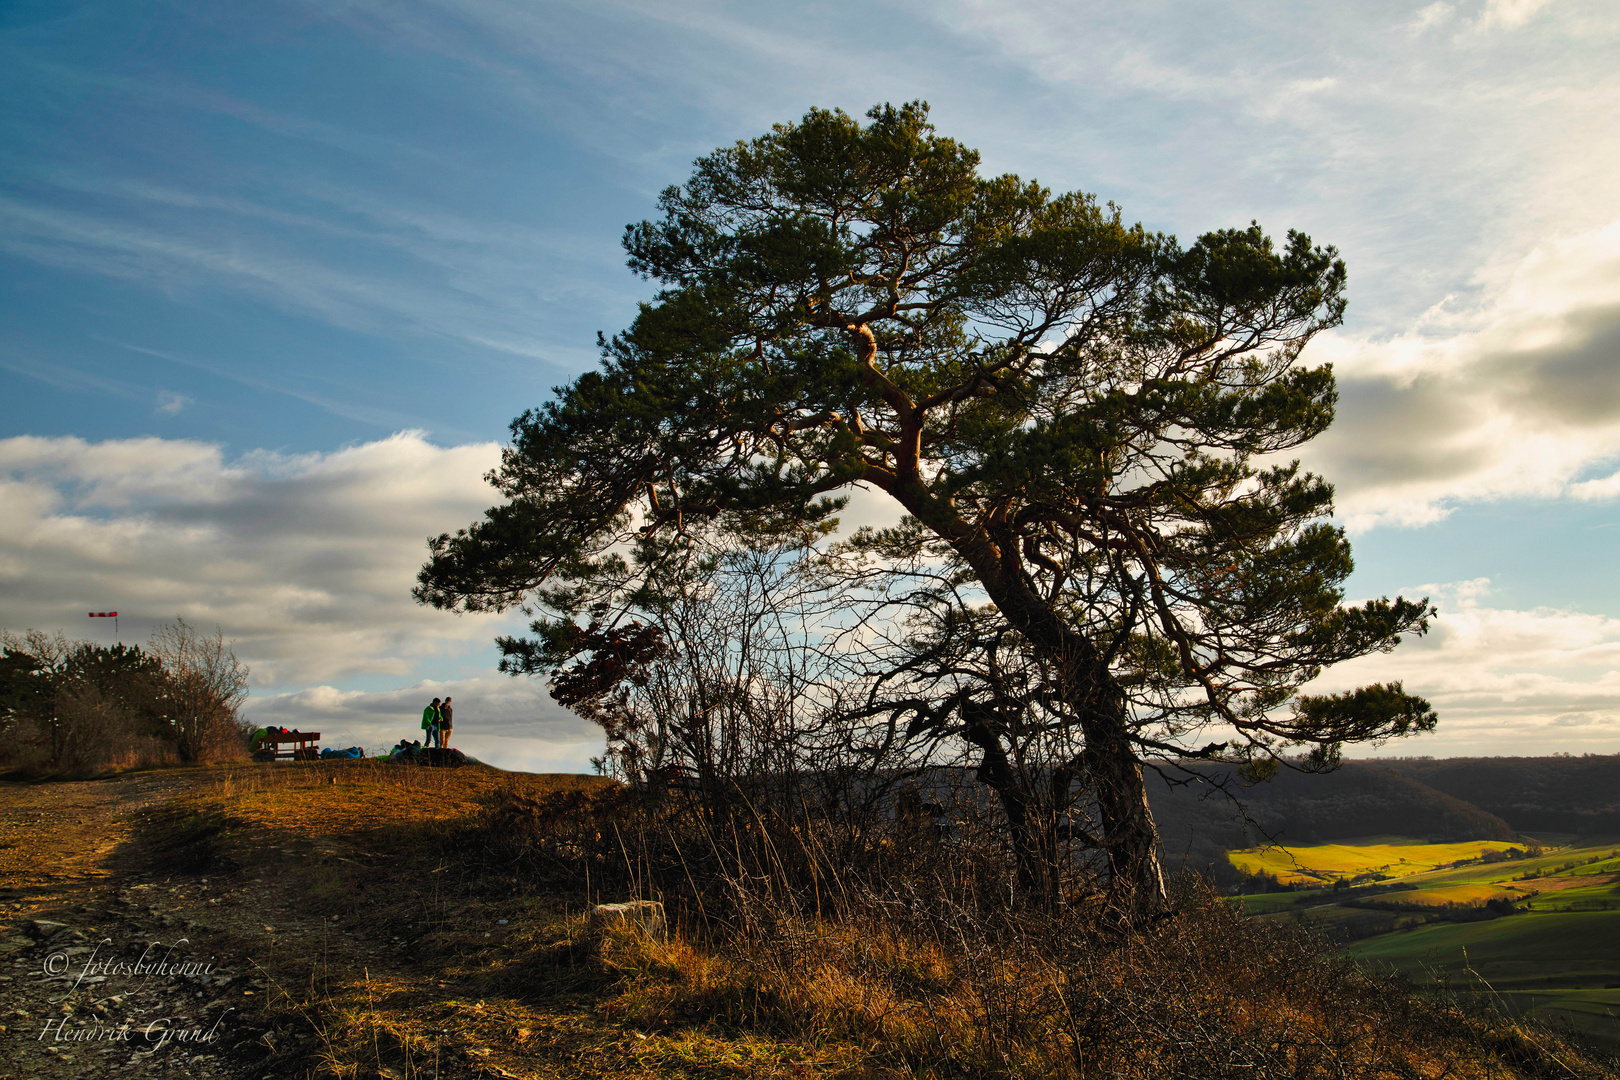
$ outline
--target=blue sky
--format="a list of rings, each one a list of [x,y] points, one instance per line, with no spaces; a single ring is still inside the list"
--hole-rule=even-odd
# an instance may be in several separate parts
[[[118,606],[136,638],[175,613],[224,630],[255,670],[253,716],[311,720],[370,744],[388,740],[424,693],[455,688],[469,739],[493,760],[535,767],[579,767],[592,750],[591,734],[529,686],[494,677],[489,639],[510,620],[448,616],[413,607],[407,593],[424,537],[471,520],[494,496],[481,482],[513,416],[595,361],[595,332],[620,329],[651,290],[624,268],[618,238],[701,153],[822,105],[860,113],[876,102],[928,99],[940,130],[982,150],[985,166],[1116,200],[1128,217],[1184,237],[1257,219],[1275,234],[1294,226],[1342,249],[1352,276],[1347,326],[1312,347],[1342,374],[1341,421],[1309,459],[1334,481],[1358,551],[1357,596],[1428,587],[1443,607],[1439,631],[1418,646],[1328,677],[1349,680],[1397,674],[1441,709],[1441,732],[1385,753],[1620,752],[1620,582],[1612,555],[1620,520],[1620,214],[1613,197],[1620,158],[1620,14],[1608,0],[1459,0],[1455,3],[817,3],[798,5],[403,0],[219,5],[8,0],[0,5],[0,397],[0,626],[104,634],[82,612]]]

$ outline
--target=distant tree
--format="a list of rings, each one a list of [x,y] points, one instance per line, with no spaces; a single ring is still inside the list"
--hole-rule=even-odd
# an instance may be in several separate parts
[[[123,755],[142,737],[160,736],[167,682],[161,662],[137,646],[105,645],[32,631],[23,635],[7,634],[0,658],[0,725],[13,752],[25,745],[36,748],[39,758],[54,768],[71,773],[95,771]]]
[[[1145,755],[1259,760],[1305,742],[1327,766],[1343,744],[1432,728],[1430,708],[1395,683],[1322,698],[1297,693],[1328,664],[1382,650],[1427,627],[1427,602],[1398,599],[1344,607],[1341,584],[1352,569],[1348,542],[1330,522],[1332,487],[1285,457],[1329,426],[1336,397],[1331,369],[1298,363],[1306,342],[1342,319],[1345,271],[1335,252],[1291,231],[1281,250],[1256,226],[1210,232],[1188,247],[1131,225],[1084,193],[1057,194],[1013,176],[980,177],[977,153],[932,132],[925,104],[874,108],[867,124],[824,110],[698,160],[691,180],[662,194],[660,219],[631,226],[624,237],[631,267],[663,286],[624,333],[602,342],[604,363],[518,419],[494,482],[507,500],[469,528],[435,539],[416,594],[424,603],[472,611],[537,606],[536,634],[554,639],[560,625],[615,619],[609,595],[710,529],[825,529],[854,482],[884,493],[904,515],[899,526],[857,538],[876,565],[924,559],[951,569],[1001,624],[990,636],[1037,659],[1046,711],[1076,734],[1071,774],[1091,792],[1114,897],[1127,907],[1154,910],[1166,902],[1141,767]],[[894,718],[917,738],[956,733],[993,759],[1015,719],[986,686],[937,699],[898,698]],[[632,540],[652,555],[635,564],[624,557]]]
[[[108,646],[79,641],[68,654],[61,667],[64,679],[91,685],[108,698],[115,701],[134,718],[142,734],[159,734],[167,691],[165,669],[160,658],[138,646],[118,644]]]
[[[164,718],[167,732],[182,762],[195,762],[209,749],[241,739],[240,707],[247,697],[248,666],[240,661],[218,627],[212,635],[203,635],[179,616],[174,623],[162,626],[153,632],[148,647],[164,668]]]
[[[57,677],[72,646],[63,634],[52,636],[36,631],[19,634],[7,631],[0,640],[0,734],[6,757],[17,760],[24,746],[45,747],[52,743]]]

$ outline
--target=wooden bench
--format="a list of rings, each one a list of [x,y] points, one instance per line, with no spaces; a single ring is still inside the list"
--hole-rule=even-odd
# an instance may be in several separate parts
[[[313,744],[321,739],[321,732],[303,732],[294,730],[286,732],[269,732],[253,756],[259,760],[289,759],[299,761],[318,761],[319,751]]]

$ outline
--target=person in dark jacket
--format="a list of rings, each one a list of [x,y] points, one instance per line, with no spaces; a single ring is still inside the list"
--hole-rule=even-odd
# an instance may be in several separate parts
[[[439,744],[441,748],[447,748],[453,722],[453,713],[450,696],[446,696],[440,706],[439,735]]]

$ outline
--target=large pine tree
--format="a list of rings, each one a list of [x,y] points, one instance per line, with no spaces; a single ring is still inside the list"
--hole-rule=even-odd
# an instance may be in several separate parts
[[[872,109],[866,123],[821,110],[698,160],[691,180],[662,194],[660,219],[631,226],[624,237],[632,268],[662,285],[625,332],[603,342],[604,363],[517,420],[496,481],[507,500],[469,528],[435,539],[417,594],[436,606],[486,610],[538,603],[554,621],[573,621],[635,569],[619,556],[628,538],[650,546],[707,530],[826,523],[845,487],[859,481],[899,504],[903,524],[863,540],[890,559],[930,552],[953,563],[981,589],[987,610],[1041,666],[1045,707],[1080,735],[1073,775],[1093,792],[1116,896],[1138,908],[1164,901],[1142,771],[1143,754],[1253,757],[1308,743],[1328,763],[1342,744],[1433,727],[1429,706],[1393,684],[1325,698],[1297,694],[1327,664],[1385,649],[1426,626],[1427,604],[1401,599],[1344,607],[1341,586],[1352,566],[1345,535],[1330,523],[1332,487],[1286,458],[1331,423],[1336,393],[1330,368],[1299,363],[1306,342],[1342,318],[1345,271],[1335,252],[1291,231],[1280,249],[1257,226],[1211,232],[1189,246],[1132,225],[1085,193],[1058,194],[1014,176],[980,177],[977,153],[933,132],[924,104]],[[971,693],[914,710],[914,727],[995,733],[995,704]]]

